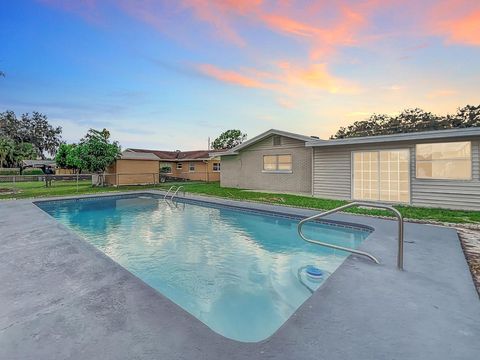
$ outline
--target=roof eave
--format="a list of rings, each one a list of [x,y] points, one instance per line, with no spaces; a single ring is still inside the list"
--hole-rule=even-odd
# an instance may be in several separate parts
[[[229,151],[225,153],[221,153],[221,156],[230,155],[234,155],[238,154],[238,151],[242,149],[252,145],[259,141],[260,141],[269,136],[274,135],[278,135],[296,139],[302,141],[306,143],[312,139],[312,137],[304,135],[292,133],[285,131],[274,129],[270,129],[240,144],[233,148]]]
[[[478,137],[480,136],[480,128],[464,128],[460,129],[439,130],[424,132],[417,132],[397,134],[372,136],[368,137],[356,137],[341,139],[321,141],[310,141],[306,143],[306,147],[320,147],[343,146],[353,145],[387,143],[392,142],[433,140]]]

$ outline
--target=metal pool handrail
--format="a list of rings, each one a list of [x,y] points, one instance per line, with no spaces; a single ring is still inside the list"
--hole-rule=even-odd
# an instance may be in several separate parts
[[[166,194],[165,194],[163,199],[166,200],[167,197],[170,192],[175,188],[176,188],[176,185],[172,185],[168,190]]]
[[[347,204],[325,212],[309,217],[300,221],[297,227],[297,231],[301,238],[307,242],[331,248],[348,252],[367,257],[379,265],[379,261],[372,255],[366,252],[341,246],[331,244],[320,241],[310,239],[305,236],[302,230],[303,225],[307,222],[341,211],[354,206],[364,206],[389,210],[396,215],[398,222],[398,242],[397,267],[401,270],[403,270],[404,235],[404,224],[403,217],[400,212],[391,206],[380,204],[361,202],[354,202]]]
[[[185,198],[185,190],[183,185],[179,185],[181,186],[177,187],[176,191],[174,193],[171,197],[170,200],[174,201],[173,200],[173,199],[177,194],[180,189],[183,188],[183,195]]]

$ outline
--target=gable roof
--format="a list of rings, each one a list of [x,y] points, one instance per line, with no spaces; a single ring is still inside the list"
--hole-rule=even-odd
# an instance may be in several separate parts
[[[160,159],[155,155],[156,154],[144,152],[146,153],[140,153],[129,151],[123,151],[120,157],[121,160],[153,160],[157,161]]]
[[[48,166],[55,167],[56,165],[56,161],[54,160],[22,160],[22,165],[25,167],[39,167]]]
[[[381,135],[361,137],[354,137],[342,139],[326,140],[312,140],[306,143],[306,146],[322,147],[347,145],[366,144],[382,143],[402,141],[419,141],[424,140],[447,139],[474,137],[480,137],[480,127],[473,127],[471,128],[461,128],[441,130],[425,131],[419,132],[405,133],[386,135]]]
[[[129,148],[124,152],[150,154],[156,156],[157,160],[170,161],[179,161],[198,160],[196,161],[204,160],[208,160],[216,156],[215,154],[219,150],[204,150],[182,151],[167,151],[159,150],[141,149],[137,149]]]
[[[233,155],[237,154],[240,150],[252,145],[270,136],[274,135],[278,135],[286,137],[295,139],[306,142],[310,141],[315,138],[308,136],[289,132],[275,129],[271,129],[256,136],[255,137],[244,142],[231,149],[222,151],[222,152],[215,154],[218,156],[229,155]],[[316,139],[319,141],[326,141],[324,140]]]

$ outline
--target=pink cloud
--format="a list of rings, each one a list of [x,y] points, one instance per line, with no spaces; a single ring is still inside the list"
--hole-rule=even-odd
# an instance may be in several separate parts
[[[359,91],[359,87],[355,84],[351,82],[333,75],[329,70],[326,64],[314,64],[304,67],[284,61],[278,63],[269,71],[259,71],[255,69],[246,68],[239,71],[229,70],[219,68],[211,64],[204,64],[197,66],[197,70],[204,75],[225,83],[250,88],[254,88],[268,90],[283,95],[279,103],[291,106],[292,102],[288,98],[295,97],[302,92],[315,91],[334,93],[353,93]]]
[[[227,70],[222,69],[210,64],[202,64],[198,66],[198,70],[203,74],[213,78],[219,81],[240,86],[244,87],[253,88],[267,88],[268,86],[264,83],[253,77],[235,71]]]

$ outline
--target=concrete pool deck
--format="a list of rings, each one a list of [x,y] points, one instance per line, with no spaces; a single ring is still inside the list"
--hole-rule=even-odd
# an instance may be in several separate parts
[[[250,359],[477,359],[480,355],[480,304],[455,229],[410,223],[405,224],[405,272],[396,269],[396,221],[337,213],[327,218],[372,226],[375,230],[362,244],[361,249],[372,253],[382,261],[380,266],[365,259],[351,255],[272,337],[259,343],[242,343],[224,338],[146,284],[35,206],[31,200],[0,201],[0,359]],[[316,211],[246,202],[231,201],[198,196],[186,196],[192,199],[305,216],[317,213]],[[142,191],[138,193],[161,193],[154,191]]]

